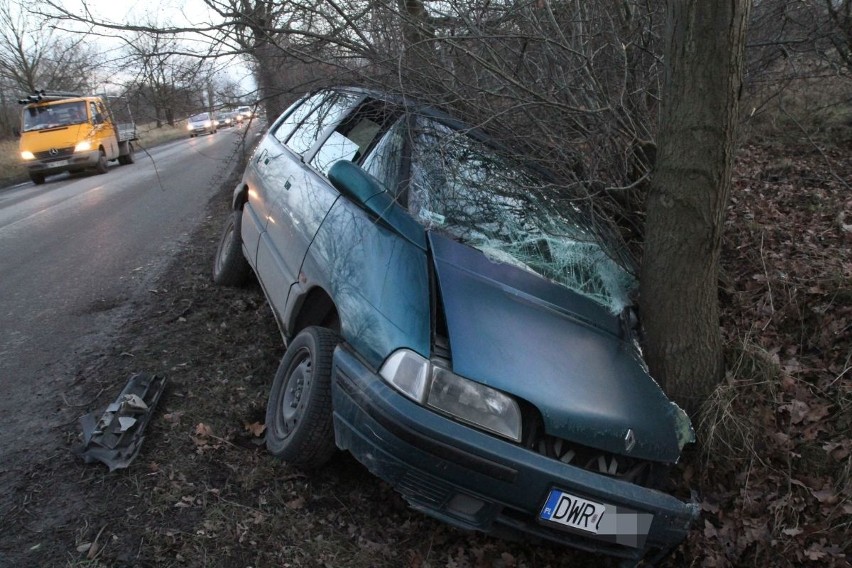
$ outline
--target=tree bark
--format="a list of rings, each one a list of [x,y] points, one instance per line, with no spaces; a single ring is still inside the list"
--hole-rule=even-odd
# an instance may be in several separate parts
[[[657,160],[648,198],[640,302],[646,334],[646,353],[650,370],[671,397],[693,415],[725,375],[718,305],[718,267],[726,209],[729,199],[744,56],[745,31],[751,4],[750,0],[668,0],[666,65]]]

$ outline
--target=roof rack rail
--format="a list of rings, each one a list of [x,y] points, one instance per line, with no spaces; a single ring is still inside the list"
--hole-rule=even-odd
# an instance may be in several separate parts
[[[33,94],[29,95],[24,98],[18,100],[18,103],[24,105],[33,103],[64,100],[70,98],[76,98],[84,96],[84,95],[77,93],[65,91],[58,91],[36,90]]]

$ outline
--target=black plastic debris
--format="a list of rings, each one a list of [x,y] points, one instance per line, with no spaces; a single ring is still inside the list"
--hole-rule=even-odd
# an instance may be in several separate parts
[[[152,412],[164,390],[165,378],[145,373],[139,373],[132,376],[125,387],[114,402],[109,405],[97,420],[93,413],[82,416],[80,420],[83,433],[83,446],[72,450],[87,463],[99,461],[107,465],[110,471],[128,467],[138,453],[144,439],[143,432],[151,417]]]

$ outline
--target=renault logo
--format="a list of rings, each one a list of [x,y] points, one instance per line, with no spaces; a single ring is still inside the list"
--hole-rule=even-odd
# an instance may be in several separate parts
[[[625,451],[630,452],[635,446],[636,442],[636,438],[633,429],[628,429],[626,434],[624,438],[625,447]]]
[[[54,148],[52,148],[49,150],[49,154],[53,156],[58,154],[58,150]]]

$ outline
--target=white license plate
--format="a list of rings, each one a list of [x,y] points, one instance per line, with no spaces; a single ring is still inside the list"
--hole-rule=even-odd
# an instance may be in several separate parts
[[[594,534],[598,534],[600,524],[606,512],[606,505],[576,496],[556,489],[552,489],[539,515],[542,520],[559,524],[567,527]]]
[[[48,163],[47,165],[50,167],[60,167],[68,165],[71,161],[66,159]]]

